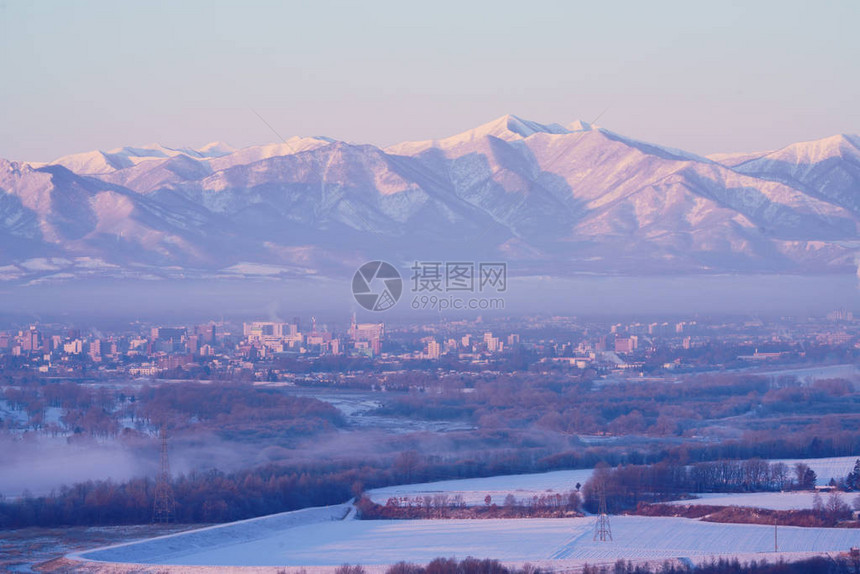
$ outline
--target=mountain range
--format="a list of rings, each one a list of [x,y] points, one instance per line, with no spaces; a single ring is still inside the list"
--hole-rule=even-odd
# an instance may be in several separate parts
[[[415,261],[506,261],[513,273],[533,275],[707,273],[852,273],[857,270],[860,214],[860,136],[842,135],[790,145],[776,151],[702,156],[629,138],[584,122],[545,125],[509,115],[445,139],[401,143],[386,148],[348,143],[322,137],[292,138],[281,143],[237,149],[218,142],[194,150],[153,145],[69,155],[48,163],[0,160],[0,280],[20,282],[63,280],[85,277],[136,277],[140,278],[340,276],[352,272],[366,260],[383,259],[407,268]]]

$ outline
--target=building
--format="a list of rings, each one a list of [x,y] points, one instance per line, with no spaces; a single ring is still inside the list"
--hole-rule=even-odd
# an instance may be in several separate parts
[[[71,341],[64,344],[63,348],[64,354],[81,354],[83,351],[83,342],[79,339],[75,339]]]
[[[291,323],[273,322],[252,322],[250,323],[243,323],[243,332],[245,337],[250,340],[262,340],[268,338],[278,338],[276,339],[290,338],[298,334],[298,330],[297,325]],[[212,344],[209,340],[205,342]]]
[[[151,337],[153,340],[164,341],[169,341],[177,343],[183,340],[186,334],[186,328],[183,327],[179,328],[156,327],[151,330]]]
[[[216,345],[216,324],[209,324],[207,325],[199,325],[195,327],[195,333],[198,337],[198,343],[201,344]]]
[[[351,328],[351,337],[353,341],[370,341],[374,339],[383,339],[385,330],[384,327],[384,323],[357,323],[353,322]]]
[[[381,351],[381,343],[384,338],[385,330],[384,323],[357,323],[354,314],[353,316],[350,331],[350,337],[354,344],[354,348],[363,352],[365,348],[369,348],[373,355],[378,355]],[[366,347],[362,345],[358,343],[366,343]]]
[[[94,339],[89,342],[89,350],[88,354],[92,360],[97,362],[101,360],[102,352],[102,347],[100,339]]]
[[[483,340],[487,348],[487,351],[492,353],[501,351],[503,346],[498,337],[494,337],[492,333],[490,332],[484,334]]]
[[[33,352],[41,350],[41,335],[35,326],[31,326],[29,330],[20,333],[19,335],[21,342],[20,344],[23,352]]]
[[[614,347],[616,353],[630,353],[638,348],[638,337],[634,335],[630,335],[632,336],[621,338],[623,337],[616,337]]]
[[[425,350],[425,354],[426,358],[433,360],[439,358],[441,354],[441,347],[438,341],[434,339],[430,339],[427,343]]]

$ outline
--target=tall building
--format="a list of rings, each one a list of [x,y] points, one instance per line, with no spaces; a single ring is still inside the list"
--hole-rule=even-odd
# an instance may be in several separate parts
[[[201,344],[205,344],[214,345],[216,342],[216,324],[209,324],[207,325],[199,325],[195,327],[195,333],[198,337],[198,342]]]
[[[356,323],[354,316],[353,319],[350,330],[351,338],[355,341],[368,341],[374,339],[383,339],[385,330],[384,323]]]
[[[502,344],[498,337],[492,336],[494,335],[489,332],[484,334],[483,340],[486,345],[488,352],[500,352],[502,349]]]
[[[76,339],[64,344],[63,349],[65,354],[81,354],[83,350],[83,342],[79,339]]]
[[[27,352],[33,352],[41,349],[41,335],[35,326],[31,326],[29,330],[20,333],[22,351]]]
[[[186,328],[182,327],[180,328],[156,327],[151,330],[151,338],[155,340],[163,340],[180,341],[186,334]]]
[[[360,343],[367,343],[369,348],[377,356],[381,351],[381,343],[384,338],[385,330],[384,323],[357,323],[355,314],[353,314],[350,330],[350,336],[357,349]]]
[[[298,326],[292,323],[272,322],[253,322],[249,323],[243,323],[243,328],[244,336],[250,340],[262,340],[266,338],[275,338],[279,339],[293,337],[298,334]]]
[[[441,352],[441,347],[438,341],[432,339],[427,342],[425,355],[429,359],[439,359]]]
[[[102,353],[102,347],[100,339],[94,339],[89,342],[89,355],[92,360],[96,361],[100,361]]]
[[[625,338],[617,337],[615,340],[615,347],[614,345],[615,352],[628,353],[632,352],[638,348],[638,337],[634,335]]]

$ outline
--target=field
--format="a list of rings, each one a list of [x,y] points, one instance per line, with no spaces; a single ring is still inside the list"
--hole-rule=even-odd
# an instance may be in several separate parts
[[[508,563],[545,563],[552,561],[559,566],[609,562],[621,558],[637,561],[672,559],[704,560],[717,555],[739,555],[775,559],[773,528],[766,526],[705,523],[687,519],[622,516],[612,518],[613,542],[593,541],[593,518],[557,519],[385,521],[355,521],[346,504],[282,514],[80,553],[77,559],[124,563],[160,565],[227,567],[232,566],[335,566],[346,562],[370,565],[390,564],[402,560],[425,562],[437,556],[468,556],[497,558]],[[860,544],[860,530],[782,527],[779,531],[779,550],[792,555],[843,551]]]
[[[790,459],[770,460],[771,463],[778,462],[782,462],[789,466],[790,473],[796,463],[806,463],[816,474],[817,478],[816,485],[827,485],[831,479],[839,480],[845,477],[853,468],[858,456],[846,456],[844,457],[836,457],[812,459]]]
[[[529,498],[536,495],[563,493],[574,490],[577,483],[584,484],[592,474],[592,469],[580,469],[531,474],[498,476],[395,486],[372,490],[367,494],[377,503],[384,504],[389,497],[413,497],[443,493],[453,497],[460,495],[468,505],[483,504],[486,496],[490,495],[494,503],[501,504],[508,493],[512,494],[518,499]]]
[[[142,563],[159,572],[226,572],[228,568],[257,568],[259,572],[275,572],[278,567],[307,567],[309,572],[325,571],[344,562],[367,564],[372,572],[382,572],[384,565],[403,560],[425,562],[439,556],[496,558],[511,564],[533,563],[558,568],[573,568],[588,563],[611,563],[620,558],[636,561],[690,560],[696,563],[721,554],[747,559],[790,559],[815,553],[844,551],[860,544],[860,530],[779,527],[779,555],[773,553],[773,529],[769,526],[707,523],[689,519],[634,516],[612,516],[613,543],[593,542],[593,518],[557,519],[359,521],[348,503],[279,514],[73,554],[76,569],[111,572],[139,571]],[[454,480],[394,486],[372,490],[366,494],[382,505],[391,497],[419,497],[445,493],[450,499],[460,495],[468,505],[482,505],[487,494],[500,506],[508,493],[521,500],[543,494],[568,492],[589,479],[591,469]],[[784,493],[700,494],[700,499],[682,501],[687,504],[739,505],[782,510],[811,508],[811,492],[788,492]],[[817,472],[820,485],[851,470],[856,456],[824,459],[783,460],[790,466],[803,461]]]
[[[383,505],[389,497],[414,497],[444,493],[452,497],[460,495],[468,505],[483,504],[485,496],[490,495],[494,503],[501,504],[508,493],[512,494],[519,500],[537,495],[573,491],[577,483],[584,485],[593,472],[589,469],[579,469],[530,474],[487,477],[395,486],[376,489],[367,493],[373,501]],[[699,493],[700,499],[681,502],[694,504],[741,505],[782,510],[812,508],[812,493],[747,493],[739,494]],[[817,474],[817,485],[827,484],[831,478],[839,480],[852,470],[857,456],[814,459],[781,459],[791,470],[798,461],[807,464]]]
[[[779,510],[798,510],[811,509],[813,505],[813,492],[772,492],[770,493],[700,493],[698,499],[675,501],[670,504],[729,506],[737,506]],[[841,496],[844,502],[850,504],[855,494],[843,494]],[[828,494],[824,493],[821,498],[825,503],[828,499]]]
[[[675,501],[674,504],[706,505],[723,506],[740,506],[779,510],[795,510],[812,509],[814,493],[806,491],[800,492],[729,493],[696,493],[697,499]],[[832,479],[841,480],[853,469],[857,456],[814,459],[781,459],[791,470],[795,464],[801,462],[806,464],[817,474],[817,485],[825,485]],[[845,503],[850,504],[857,493],[842,493],[841,497]],[[826,502],[828,494],[822,492],[822,499]],[[779,462],[774,460],[769,462]]]

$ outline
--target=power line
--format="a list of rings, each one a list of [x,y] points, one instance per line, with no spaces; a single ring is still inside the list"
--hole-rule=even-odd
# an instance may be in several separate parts
[[[249,108],[280,140],[284,143],[287,141],[276,131],[274,127],[261,116],[257,111],[252,108]]]
[[[593,540],[602,542],[613,541],[610,522],[608,517],[605,492],[605,485],[602,481],[599,487],[599,501],[598,518],[595,524],[595,528]]]
[[[153,522],[168,523],[175,519],[175,502],[174,493],[171,484],[169,463],[167,445],[167,436],[165,426],[162,426],[160,432],[161,447],[160,462],[160,471],[157,479],[154,496],[154,503]]]

